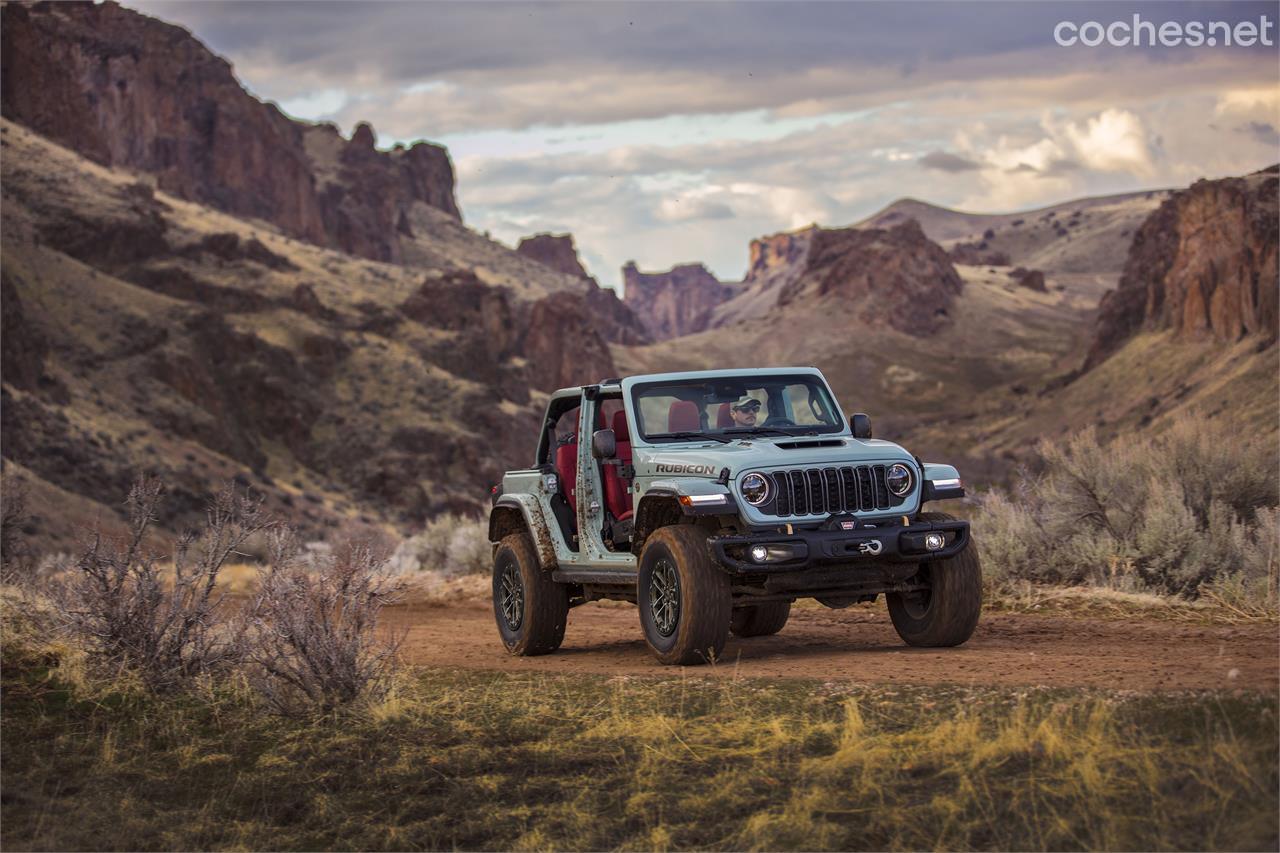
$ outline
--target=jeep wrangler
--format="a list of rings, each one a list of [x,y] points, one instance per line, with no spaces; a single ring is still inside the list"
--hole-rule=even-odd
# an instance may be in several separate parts
[[[873,439],[869,417],[859,413],[846,420],[822,374],[812,367],[646,374],[552,393],[531,469],[509,471],[493,490],[488,539],[494,544],[493,605],[501,640],[513,655],[553,653],[562,643],[569,609],[592,600],[611,599],[637,603],[644,636],[653,654],[664,664],[692,664],[717,660],[730,632],[740,637],[771,635],[783,629],[795,599],[812,597],[827,607],[841,608],[885,594],[892,623],[906,644],[951,647],[969,639],[981,610],[981,572],[967,522],[922,507],[930,501],[962,497],[965,491],[955,467],[922,462],[894,443]]]

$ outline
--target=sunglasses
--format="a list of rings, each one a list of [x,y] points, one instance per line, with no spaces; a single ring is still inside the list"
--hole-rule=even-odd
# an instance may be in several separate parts
[[[740,407],[735,406],[733,410],[752,413],[758,412],[761,408],[761,404],[757,402],[752,402]]]

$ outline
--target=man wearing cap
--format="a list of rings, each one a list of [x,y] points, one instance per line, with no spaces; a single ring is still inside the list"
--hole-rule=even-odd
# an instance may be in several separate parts
[[[734,427],[755,427],[761,406],[760,401],[748,395],[741,398],[732,404],[730,408],[730,414]]]

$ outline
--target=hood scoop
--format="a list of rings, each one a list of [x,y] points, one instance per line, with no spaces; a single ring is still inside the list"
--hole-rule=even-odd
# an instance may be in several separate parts
[[[801,449],[825,447],[836,447],[843,446],[843,440],[837,439],[828,439],[824,440],[793,441],[781,442],[776,442],[775,447],[782,449]]]

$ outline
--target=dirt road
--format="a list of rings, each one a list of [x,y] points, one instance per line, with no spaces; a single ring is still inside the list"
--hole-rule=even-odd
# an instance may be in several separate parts
[[[908,648],[896,636],[883,604],[841,610],[797,609],[780,635],[742,640],[730,637],[721,666],[687,669],[699,675],[814,678],[872,682],[1079,686],[1142,690],[1237,688],[1274,692],[1280,687],[1280,646],[1275,625],[1208,626],[1176,622],[1090,619],[1017,614],[985,614],[974,637],[961,648],[937,650]],[[383,616],[395,626],[409,629],[404,646],[408,660],[421,665],[530,672],[660,675],[678,671],[660,666],[651,657],[643,641],[635,607],[616,603],[595,603],[572,609],[564,643],[558,654],[533,658],[512,658],[501,647],[488,599],[468,599],[444,605],[413,604],[391,609]]]

